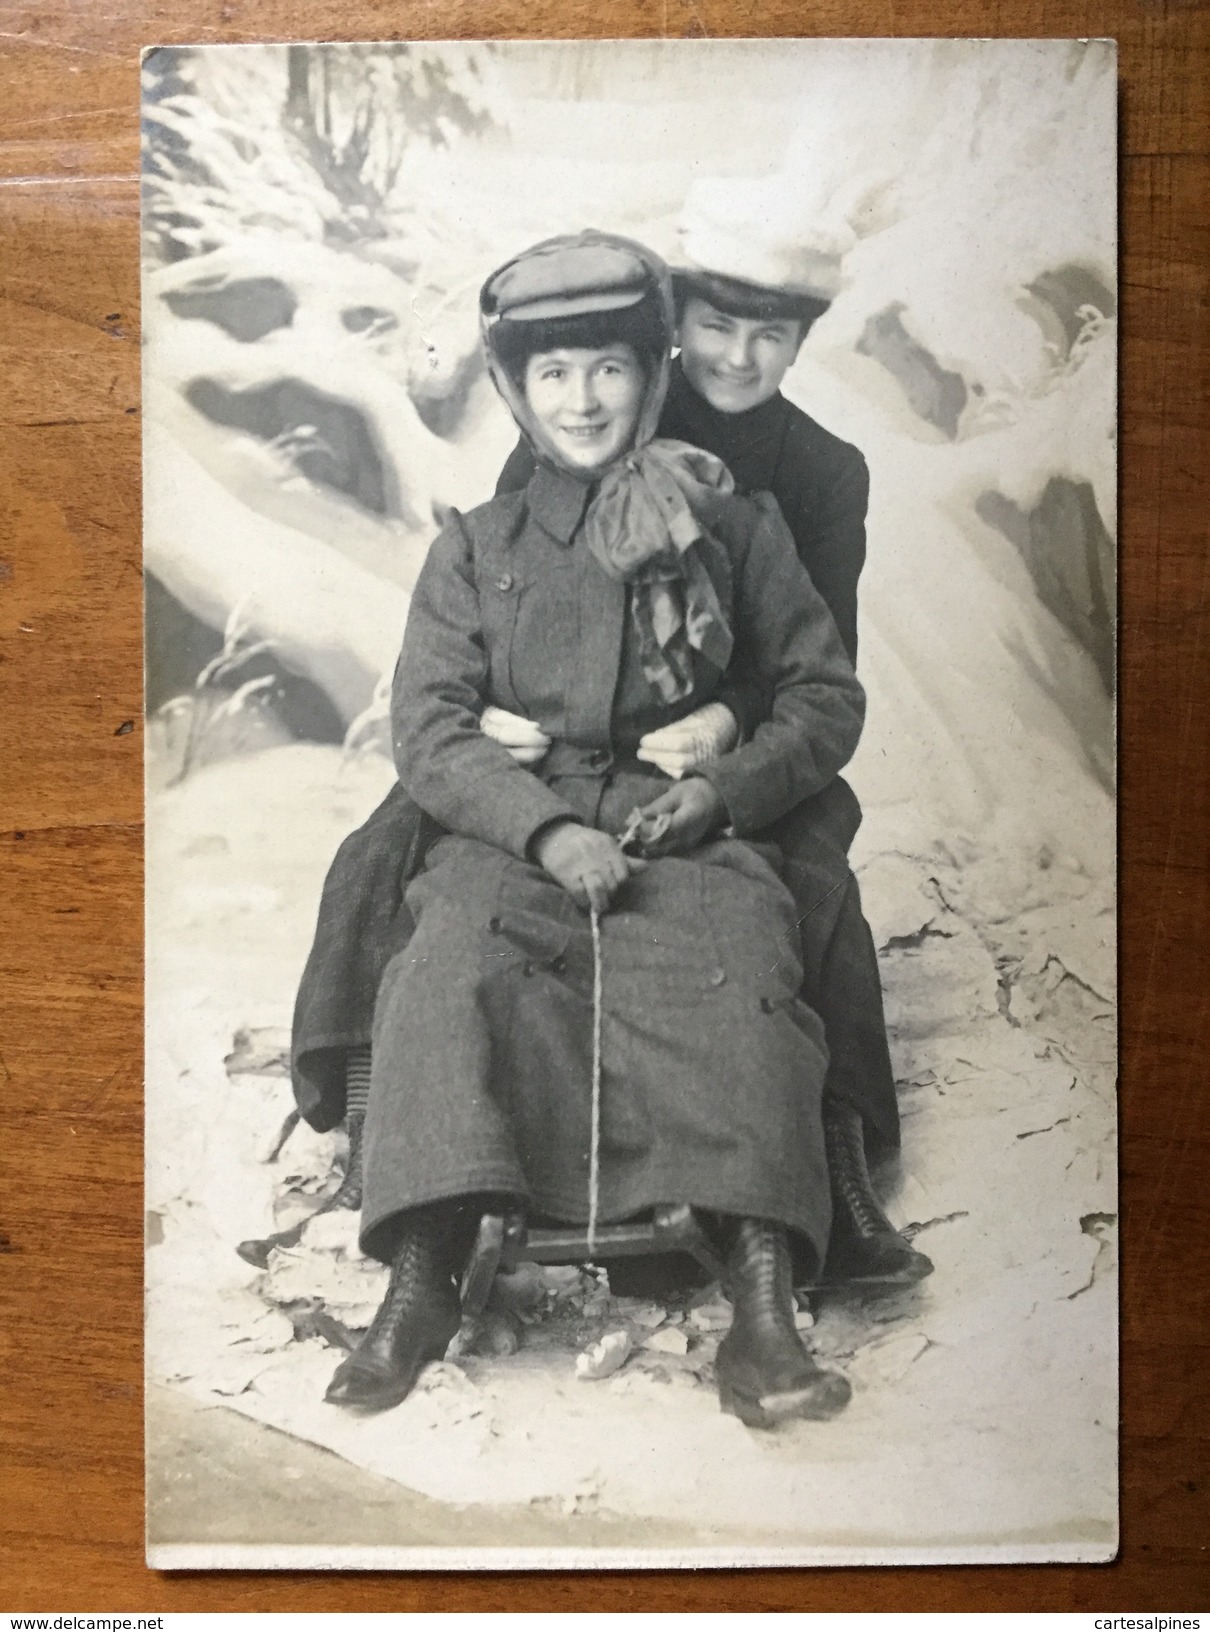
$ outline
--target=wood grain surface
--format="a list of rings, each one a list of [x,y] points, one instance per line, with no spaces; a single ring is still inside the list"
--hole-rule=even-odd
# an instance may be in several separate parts
[[[991,4],[948,0],[617,0],[611,8],[581,0],[256,0],[54,0],[0,6],[0,1014],[0,1610],[557,1608],[958,1609],[1210,1609],[1210,1345],[1208,889],[1210,570],[1207,539],[1210,166],[1210,15],[1201,0],[1058,0]],[[155,1575],[143,1565],[141,1387],[141,724],[137,190],[138,51],[144,44],[326,38],[664,35],[1114,35],[1121,44],[1124,242],[1122,629],[1123,901],[1122,1164],[1125,1241],[1122,1555],[1113,1566],[494,1576]]]

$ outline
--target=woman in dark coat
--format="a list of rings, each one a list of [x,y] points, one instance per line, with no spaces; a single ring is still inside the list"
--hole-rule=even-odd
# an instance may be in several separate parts
[[[328,1398],[367,1410],[402,1400],[427,1361],[440,1357],[460,1322],[456,1281],[486,1197],[559,1221],[623,1220],[665,1203],[691,1204],[712,1221],[725,1253],[735,1320],[717,1356],[721,1403],[753,1424],[835,1413],[850,1395],[846,1380],[815,1365],[794,1329],[790,1251],[811,1274],[825,1254],[831,1212],[820,1108],[827,1058],[819,1019],[803,1000],[794,901],[779,877],[776,847],[746,841],[828,783],[856,747],[865,702],[828,610],[800,565],[777,506],[737,498],[722,462],[680,443],[651,441],[666,385],[673,310],[667,272],[651,253],[626,240],[589,233],[536,247],[489,279],[480,301],[491,373],[538,458],[528,487],[451,519],[434,545],[414,593],[391,709],[401,785],[443,830],[406,897],[416,932],[386,968],[375,1016],[362,1219],[362,1247],[393,1267],[386,1298],[363,1342],[335,1373]],[[769,691],[771,714],[743,745],[677,783],[636,757],[641,737],[707,704],[738,674]],[[552,747],[529,769],[479,728],[488,706],[533,720]],[[626,856],[616,837],[637,807],[654,836],[646,863]]]

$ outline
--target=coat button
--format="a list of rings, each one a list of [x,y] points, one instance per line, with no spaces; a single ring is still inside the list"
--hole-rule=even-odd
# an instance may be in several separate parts
[[[557,975],[561,975],[566,971],[567,965],[567,960],[562,954],[554,958],[550,966],[551,972]]]
[[[531,962],[526,962],[523,967],[523,974],[528,977],[532,977],[535,972],[535,965]]]
[[[588,763],[594,767],[602,767],[608,765],[611,761],[611,755],[609,750],[605,749],[599,749],[591,752],[588,757]]]
[[[489,921],[487,926],[490,933],[495,934],[501,933],[503,928],[502,921],[499,917],[493,916]]]
[[[716,968],[710,974],[709,981],[712,986],[721,987],[726,981],[726,972],[721,968]]]
[[[514,581],[513,576],[506,572],[497,577],[496,586],[501,592],[508,592],[513,587]]]
[[[771,999],[767,996],[760,997],[760,1005],[761,1011],[767,1015],[773,1013],[775,1009],[775,1005]]]

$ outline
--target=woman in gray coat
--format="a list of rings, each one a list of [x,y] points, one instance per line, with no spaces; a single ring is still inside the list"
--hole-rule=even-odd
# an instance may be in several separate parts
[[[699,1208],[726,1251],[734,1320],[717,1358],[721,1404],[754,1425],[835,1413],[850,1396],[846,1380],[815,1365],[794,1329],[791,1256],[810,1273],[826,1250],[831,1205],[819,1107],[827,1059],[820,1020],[803,1001],[794,901],[779,877],[776,847],[747,840],[828,783],[856,748],[865,701],[830,615],[801,565],[776,505],[737,498],[722,462],[683,443],[651,440],[666,387],[673,312],[666,268],[631,241],[588,233],[539,245],[493,275],[480,300],[492,377],[538,457],[529,485],[450,520],[433,546],[414,593],[391,706],[397,767],[403,788],[444,830],[406,896],[416,933],[385,971],[374,1021],[372,1089],[366,1127],[362,1246],[393,1269],[386,1297],[365,1338],[332,1379],[330,1401],[378,1410],[405,1398],[426,1362],[440,1357],[460,1323],[456,1281],[485,1201],[525,1206],[533,1218],[623,1220],[669,1202]],[[636,757],[641,737],[709,703],[736,676],[768,689],[772,712],[745,743],[678,783]],[[523,766],[479,728],[489,706],[533,720],[552,745],[536,766]],[[637,810],[650,837],[645,860],[628,855],[617,838]]]

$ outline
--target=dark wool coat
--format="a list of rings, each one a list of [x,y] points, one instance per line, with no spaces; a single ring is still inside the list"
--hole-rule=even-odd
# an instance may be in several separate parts
[[[742,414],[726,414],[715,409],[689,385],[677,360],[674,365],[658,433],[708,449],[725,462],[741,493],[770,492],[776,499],[812,582],[829,607],[851,661],[857,663],[858,582],[866,557],[865,523],[869,496],[869,471],[860,450],[835,436],[780,394]]]
[[[716,697],[726,677],[695,656],[693,694],[669,708],[643,677],[625,585],[609,577],[587,549],[580,526],[588,489],[574,478],[539,469],[523,493],[503,496],[449,523],[431,550],[413,597],[391,708],[398,771],[411,798],[447,831],[406,893],[416,932],[384,973],[375,1021],[371,1099],[366,1132],[363,1238],[367,1250],[389,1254],[394,1215],[427,1200],[485,1190],[522,1196],[537,1215],[585,1218],[590,1091],[592,958],[587,919],[530,859],[532,841],[550,821],[569,817],[612,832],[668,782],[633,757],[640,736]],[[601,926],[604,979],[602,1217],[618,1219],[665,1200],[781,1220],[824,1252],[830,1209],[820,1118],[826,1059],[821,1022],[802,999],[794,900],[779,879],[776,847],[744,843],[832,781],[859,738],[865,702],[826,605],[810,585],[775,505],[715,495],[702,517],[711,532],[698,546],[736,640],[732,665],[770,693],[770,715],[742,746],[702,770],[722,796],[734,832],[684,856],[653,861],[624,888]],[[527,770],[478,728],[489,703],[526,715],[554,740],[541,765]]]
[[[846,856],[861,820],[860,806],[846,781],[839,776],[823,793],[810,800],[779,824],[774,835],[787,860],[782,875],[797,899],[806,969],[803,994],[824,1020],[830,1057],[827,1090],[862,1111],[870,1153],[875,1157],[899,1146],[898,1106],[886,1032],[877,953]],[[674,363],[658,434],[702,447],[724,459],[741,493],[772,493],[786,521],[799,557],[830,610],[851,661],[857,665],[858,582],[865,562],[869,475],[864,455],[779,394],[743,414],[725,414],[712,407],[689,385],[678,360]],[[751,687],[737,687],[722,696],[746,732],[763,716],[769,702]]]

